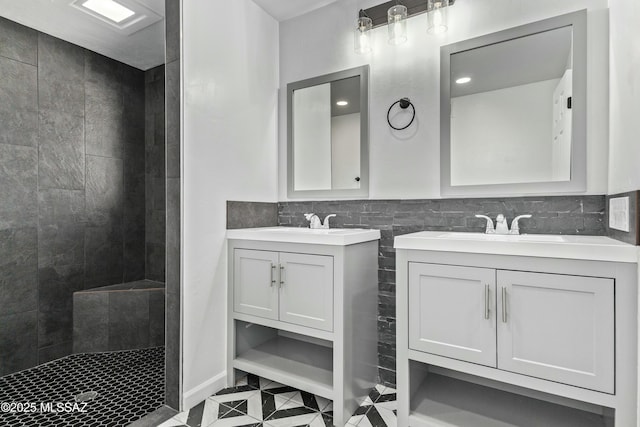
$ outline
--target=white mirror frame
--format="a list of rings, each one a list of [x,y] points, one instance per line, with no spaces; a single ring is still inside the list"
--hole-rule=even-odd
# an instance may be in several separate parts
[[[587,14],[586,10],[579,11],[520,26],[441,47],[441,108],[440,112],[441,136],[441,196],[446,197],[469,196],[513,196],[558,193],[580,193],[586,191],[586,145],[587,135],[586,131],[587,109]],[[567,26],[572,26],[573,44],[573,74],[571,176],[570,181],[467,185],[451,186],[451,123],[450,119],[451,109],[451,92],[450,59],[453,54]]]
[[[369,77],[369,65],[363,66],[328,74],[287,84],[287,174],[288,198],[367,198],[369,193],[369,103],[368,99]],[[294,179],[295,175],[293,129],[293,91],[353,77],[360,77],[360,112],[361,116],[360,125],[360,188],[354,189],[308,190],[295,190],[295,184]]]

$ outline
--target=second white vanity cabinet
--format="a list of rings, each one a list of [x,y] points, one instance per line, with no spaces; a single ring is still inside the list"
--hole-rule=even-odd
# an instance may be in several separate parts
[[[233,286],[234,290],[234,312],[258,316],[327,331],[333,331],[333,256],[243,249],[236,249],[233,254],[234,260]]]
[[[495,269],[410,262],[409,267],[409,348],[540,378],[609,393],[614,393],[614,280],[604,278]]]
[[[396,237],[397,363],[398,425],[414,427],[544,426],[607,427],[635,427],[637,420],[637,378],[638,252],[636,247],[603,237],[583,236],[488,236],[478,233],[420,232]]]
[[[497,306],[498,368],[509,371],[607,393],[614,393],[615,351],[615,339],[614,280],[610,278],[497,270]]]
[[[490,299],[496,294],[495,271],[491,269],[421,263],[409,263],[409,345],[412,349],[494,367],[496,366],[496,341],[495,302]]]

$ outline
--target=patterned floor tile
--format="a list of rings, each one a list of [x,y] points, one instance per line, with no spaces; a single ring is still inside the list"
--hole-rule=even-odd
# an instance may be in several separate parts
[[[236,418],[238,421],[240,416],[246,416],[252,418],[249,420],[242,419],[248,422],[255,422],[263,420],[262,410],[261,393],[258,389],[249,391],[220,395],[216,395],[209,398],[205,401],[205,406],[202,424],[204,426],[208,426],[218,420],[225,418]],[[245,424],[235,424],[239,426]]]
[[[347,424],[349,427],[353,426],[357,426],[365,417],[364,413],[360,415],[354,415],[348,420]]]
[[[324,421],[319,413],[314,412],[312,413],[295,415],[276,419],[267,420],[264,424],[265,427],[326,427]]]
[[[178,414],[172,418],[166,421],[158,426],[156,427],[181,427],[188,426],[187,423],[189,412],[184,412]]]
[[[220,391],[186,413],[180,414],[172,419],[165,427],[188,425],[190,427],[333,427],[333,402],[325,398],[285,385],[252,375],[249,375],[240,379],[233,387]],[[397,427],[396,414],[395,390],[379,385],[373,389],[348,423],[348,427]]]
[[[385,424],[384,423],[384,427],[397,427],[397,412],[394,410],[390,410],[382,408],[377,408],[378,411]]]
[[[378,385],[374,387],[369,395],[348,421],[348,426],[367,427],[397,427],[397,417],[396,413],[397,409],[396,390],[382,385]]]

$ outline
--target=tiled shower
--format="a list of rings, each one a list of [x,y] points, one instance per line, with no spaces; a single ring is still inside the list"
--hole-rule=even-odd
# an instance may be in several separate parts
[[[0,18],[0,136],[0,377],[69,355],[73,352],[73,292],[148,279],[157,282],[165,282],[165,181],[164,66],[142,71],[5,19]],[[119,317],[115,309],[108,315]]]

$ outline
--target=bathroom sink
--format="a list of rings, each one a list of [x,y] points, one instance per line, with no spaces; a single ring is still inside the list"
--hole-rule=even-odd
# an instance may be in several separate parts
[[[270,229],[270,232],[283,233],[291,234],[312,235],[318,235],[339,234],[343,235],[356,233],[362,229],[314,229],[306,228],[284,227],[275,227]]]
[[[448,233],[443,233],[442,238],[461,240],[495,241],[510,242],[564,242],[565,240],[563,236],[557,235],[532,234],[512,235],[490,234],[463,232],[452,232]]]
[[[532,234],[514,235],[507,235],[461,232],[441,232],[425,231],[395,237],[394,248],[400,249],[453,252],[540,257],[620,262],[637,262],[638,254],[636,246],[628,244],[603,236],[559,235]]]
[[[316,229],[289,227],[266,227],[264,228],[256,228],[229,230],[227,232],[227,239],[269,241],[295,243],[323,244],[328,245],[340,245],[342,246],[376,240],[380,239],[380,231],[369,229]]]

